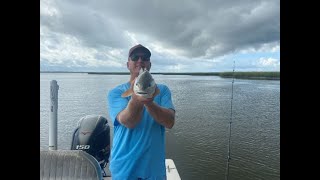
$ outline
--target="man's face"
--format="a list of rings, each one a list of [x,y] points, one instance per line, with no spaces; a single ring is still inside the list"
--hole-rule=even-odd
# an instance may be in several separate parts
[[[150,58],[146,57],[145,53],[141,52],[134,52],[129,58],[127,63],[127,67],[129,70],[131,74],[138,75],[141,68],[145,68],[149,71],[151,67],[151,65]]]

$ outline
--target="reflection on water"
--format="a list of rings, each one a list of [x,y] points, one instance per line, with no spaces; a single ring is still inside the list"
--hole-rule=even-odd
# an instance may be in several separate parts
[[[173,102],[176,108],[176,122],[174,127],[166,132],[166,150],[167,158],[173,159],[183,180],[200,179],[224,179],[226,168],[226,163],[231,100],[231,79],[222,78],[215,76],[185,76],[163,75],[153,75],[157,83],[166,83],[172,91]],[[236,79],[234,84],[232,129],[231,142],[231,155],[229,179],[280,179],[280,85],[279,81],[261,80],[250,80]],[[76,74],[40,74],[40,129],[40,142],[41,148],[48,148],[49,93],[50,81],[54,79],[58,81],[59,88],[58,131],[58,149],[69,149],[70,147],[72,133],[79,119],[87,114],[101,114],[108,118],[106,95],[107,91],[120,83],[128,81],[129,75],[98,75]],[[113,137],[113,128],[111,124],[111,137]]]

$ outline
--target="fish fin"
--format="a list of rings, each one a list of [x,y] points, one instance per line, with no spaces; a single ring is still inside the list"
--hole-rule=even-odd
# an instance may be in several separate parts
[[[127,97],[132,95],[133,93],[133,83],[134,83],[136,78],[130,82],[131,85],[129,89],[123,93],[122,93],[121,97]]]
[[[126,97],[131,96],[133,92],[132,89],[128,89],[128,90],[124,92],[121,96],[122,97]]]
[[[142,67],[141,66],[139,73],[139,75],[143,73],[144,72],[144,68]]]
[[[156,95],[160,94],[160,90],[157,86],[154,94],[153,97],[158,96]]]

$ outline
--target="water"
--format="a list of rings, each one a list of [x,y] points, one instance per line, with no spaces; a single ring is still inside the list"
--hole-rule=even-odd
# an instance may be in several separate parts
[[[172,92],[173,102],[176,108],[176,122],[173,128],[166,131],[166,158],[173,159],[182,180],[203,179],[225,179],[231,99],[231,79],[215,76],[153,75],[157,83],[163,83],[168,85]],[[235,79],[234,86],[233,113],[231,143],[231,157],[229,171],[229,179],[234,180],[238,179],[245,180],[261,179],[276,180],[280,179],[280,81],[262,80],[251,80]],[[48,132],[50,99],[50,80],[57,80],[59,86],[58,131],[58,149],[69,149],[73,132],[80,118],[89,114],[100,114],[110,119],[107,110],[107,92],[112,88],[120,83],[125,82],[129,79],[129,75],[93,75],[74,73],[40,73],[40,149],[48,149]],[[111,138],[113,137],[113,127],[110,122]]]

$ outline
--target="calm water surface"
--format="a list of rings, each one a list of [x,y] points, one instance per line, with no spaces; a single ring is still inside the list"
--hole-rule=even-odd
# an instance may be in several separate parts
[[[166,158],[173,159],[182,180],[205,179],[224,179],[226,170],[228,139],[231,103],[231,91],[232,79],[215,76],[159,75],[153,75],[157,83],[164,83],[171,89],[173,101],[176,109],[176,122],[173,128],[166,131]],[[245,80],[235,79],[234,85],[231,148],[231,158],[229,170],[229,179],[234,180],[238,179],[245,180],[261,179],[276,180],[280,179],[280,81],[264,80]],[[50,80],[57,80],[59,87],[58,118],[58,149],[69,149],[73,132],[80,118],[90,114],[103,115],[109,120],[109,115],[107,111],[107,92],[112,88],[120,83],[125,82],[129,79],[129,75],[89,75],[85,73],[40,73],[40,149],[48,149],[48,135],[50,96]],[[110,120],[111,138],[113,137],[113,127]]]

